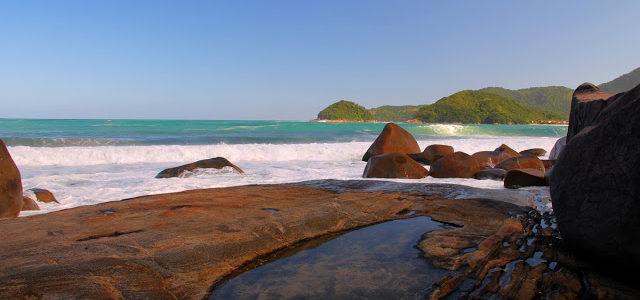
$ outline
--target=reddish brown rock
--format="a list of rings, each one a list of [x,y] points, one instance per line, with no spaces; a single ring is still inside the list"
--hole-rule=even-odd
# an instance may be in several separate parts
[[[542,164],[543,163],[545,170],[546,171],[551,169],[555,164],[555,160],[541,160]]]
[[[33,188],[28,190],[32,192],[36,195],[35,196],[37,201],[41,202],[48,203],[52,202],[59,203],[53,194],[53,193],[48,190],[39,188]]]
[[[446,145],[433,144],[426,147],[422,153],[409,154],[410,157],[419,162],[425,164],[430,164],[435,161],[447,155],[452,154],[454,150],[452,146]]]
[[[366,178],[394,178],[417,179],[426,177],[430,174],[424,167],[405,154],[401,153],[388,153],[371,157],[367,163],[363,175]]]
[[[547,151],[541,148],[533,148],[531,149],[524,150],[518,153],[521,156],[527,155],[534,156],[542,156],[546,155]]]
[[[516,157],[513,157],[505,160],[496,165],[495,168],[503,169],[508,171],[514,169],[537,169],[543,172],[545,171],[545,167],[541,160],[534,156],[520,156]]]
[[[431,164],[429,172],[432,177],[441,178],[472,178],[477,172],[481,170],[481,167],[473,157],[463,152],[454,152],[438,160]]]
[[[608,99],[613,95],[605,92],[601,90],[596,86],[590,83],[584,83],[577,88],[573,93],[569,118],[569,124],[566,139],[566,143],[569,143],[573,137],[586,127],[593,125],[598,121],[600,113],[606,108]]]
[[[387,123],[382,131],[363,156],[362,161],[368,161],[370,157],[381,154],[397,152],[407,154],[419,153],[421,152],[417,142],[411,134],[399,126],[393,123]]]
[[[516,188],[532,186],[544,186],[548,185],[545,179],[545,172],[537,169],[512,169],[507,172],[504,181],[504,188]]]
[[[19,171],[3,141],[0,139],[0,218],[8,218],[17,217],[22,209],[23,201],[23,194],[21,176]]]
[[[503,152],[510,156],[511,157],[516,157],[521,155],[519,153],[508,146],[504,144],[502,144],[502,145],[495,149],[493,150],[496,151]]]
[[[157,174],[154,178],[165,178],[178,177],[182,175],[187,171],[192,171],[196,169],[203,169],[210,168],[221,169],[225,167],[230,167],[241,174],[245,172],[237,166],[230,162],[226,158],[220,157],[215,158],[207,159],[184,165],[172,168],[166,169]]]
[[[40,210],[40,208],[36,202],[32,199],[28,197],[23,197],[23,202],[22,211],[33,210]]]
[[[578,252],[595,261],[602,262],[605,266],[636,267],[640,266],[640,188],[640,117],[640,85],[624,93],[619,93],[609,98],[595,87],[582,85],[574,92],[567,144],[556,161],[551,173],[550,191],[559,230],[564,240]]]
[[[416,216],[429,214],[435,219],[463,225],[465,235],[483,236],[512,215],[524,213],[524,208],[508,203],[483,199],[449,199],[406,192],[360,191],[337,192],[315,188],[280,185],[255,186],[197,190],[150,196],[81,207],[24,218],[1,220],[2,230],[0,277],[0,299],[30,298],[97,299],[113,298],[158,299],[204,299],[213,285],[238,268],[278,249],[290,247],[301,241],[394,219],[403,218],[407,211],[417,211]]]
[[[506,159],[511,157],[507,153],[500,151],[481,151],[473,154],[472,153],[472,157],[479,163],[481,167],[486,168],[494,168],[497,164]]]
[[[496,180],[503,180],[507,172],[506,170],[502,169],[490,168],[492,169],[487,169],[477,172],[474,176],[475,179],[483,180],[487,179]]]

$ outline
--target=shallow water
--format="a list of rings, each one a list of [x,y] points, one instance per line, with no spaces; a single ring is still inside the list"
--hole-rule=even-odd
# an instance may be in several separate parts
[[[241,274],[217,286],[209,299],[403,299],[418,299],[424,297],[433,283],[449,272],[435,267],[422,257],[422,253],[416,246],[425,232],[451,227],[434,221],[427,217],[417,217],[386,222],[352,231],[311,248],[300,245],[304,250],[289,256],[278,259]]]

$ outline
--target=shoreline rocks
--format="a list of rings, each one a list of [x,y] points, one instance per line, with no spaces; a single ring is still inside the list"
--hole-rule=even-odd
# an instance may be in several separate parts
[[[22,209],[23,203],[23,193],[21,175],[6,146],[2,140],[0,140],[0,218],[13,218],[17,217]]]
[[[475,174],[481,170],[481,167],[473,157],[463,152],[455,152],[443,157],[431,164],[429,172],[432,177],[439,178],[472,178]]]
[[[188,171],[192,171],[198,169],[203,169],[210,168],[221,169],[225,167],[230,167],[239,173],[244,173],[244,171],[237,166],[230,162],[226,158],[220,157],[213,158],[202,160],[172,168],[165,169],[157,174],[154,178],[165,178],[178,177],[182,175]]]
[[[380,134],[364,154],[362,161],[368,161],[370,157],[381,154],[397,152],[407,154],[419,153],[421,152],[417,142],[413,136],[407,131],[401,127],[393,123],[387,123]]]
[[[430,174],[422,165],[415,161],[407,155],[402,153],[387,153],[370,157],[364,170],[363,177],[368,178],[394,178],[417,179],[426,177]]]

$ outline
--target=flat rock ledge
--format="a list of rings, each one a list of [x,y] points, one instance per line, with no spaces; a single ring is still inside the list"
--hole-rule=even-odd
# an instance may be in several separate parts
[[[526,241],[533,227],[530,215],[536,211],[526,206],[491,199],[445,199],[457,187],[442,185],[435,187],[356,181],[315,181],[289,185],[258,185],[198,190],[141,197],[70,209],[47,214],[0,221],[3,236],[0,245],[0,298],[100,298],[201,299],[207,297],[214,286],[234,271],[252,262],[303,241],[394,219],[427,215],[436,220],[460,226],[454,229],[435,231],[425,235],[419,246],[434,265],[453,271],[432,287],[431,298],[437,298],[449,295],[469,295],[464,282],[477,280],[483,295],[492,294],[513,296],[527,283],[529,295],[544,292],[543,287],[560,287],[563,296],[584,295],[586,290],[576,273],[563,265],[563,256],[553,258],[559,266],[530,268],[517,261],[527,254],[536,255],[532,250],[515,253],[513,249]],[[493,284],[500,272],[495,270],[504,264],[507,269],[515,260],[516,268],[507,286]],[[625,286],[621,295],[637,295],[635,290]],[[537,282],[533,274],[541,274]],[[481,284],[492,279],[486,287]],[[327,185],[335,187],[331,189],[321,187]]]

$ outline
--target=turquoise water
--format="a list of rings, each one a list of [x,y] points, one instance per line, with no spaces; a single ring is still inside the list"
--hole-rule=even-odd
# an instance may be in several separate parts
[[[294,143],[372,141],[384,127],[385,123],[333,123],[286,121],[250,121],[190,120],[59,120],[37,119],[0,119],[0,136],[8,146],[33,146],[40,147],[126,145],[187,145],[264,143],[273,144],[289,144]],[[400,124],[418,139],[459,138],[502,136],[559,137],[566,134],[566,126],[504,125],[455,125],[433,124]]]

